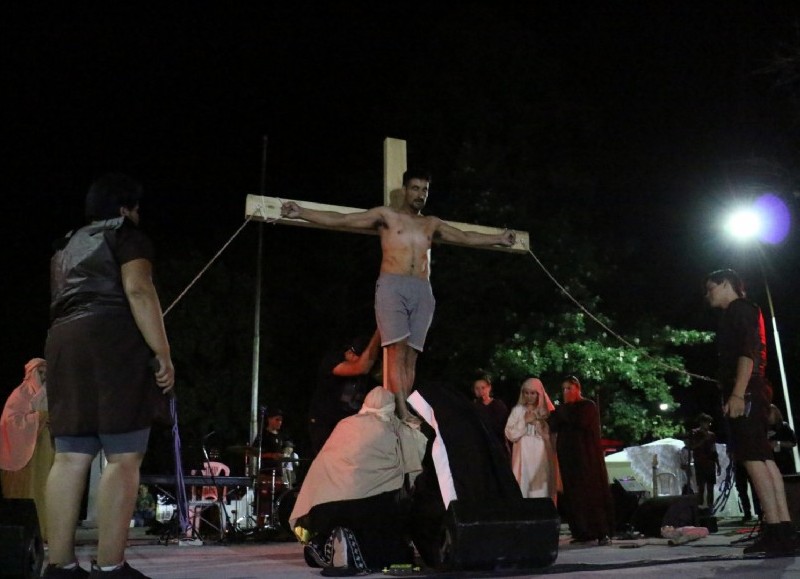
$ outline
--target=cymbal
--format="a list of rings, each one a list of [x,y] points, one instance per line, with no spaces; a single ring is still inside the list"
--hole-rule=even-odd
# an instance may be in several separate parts
[[[229,446],[226,450],[230,452],[242,454],[257,454],[257,449],[251,446],[247,445],[236,445],[234,446]]]

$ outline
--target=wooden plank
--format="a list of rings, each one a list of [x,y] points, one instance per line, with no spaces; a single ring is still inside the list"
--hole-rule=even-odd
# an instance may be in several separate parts
[[[280,211],[282,203],[288,201],[294,201],[306,208],[322,211],[333,211],[341,213],[351,213],[365,211],[363,209],[288,199],[252,195],[247,195],[245,217],[257,220],[296,226],[364,234],[377,235],[378,231],[374,228],[363,229],[338,227],[334,228],[313,223],[300,219],[289,219],[281,217]],[[526,231],[514,230],[516,234],[516,240],[514,246],[509,247],[499,246],[464,246],[479,249],[487,249],[515,253],[527,253],[529,246],[529,236]],[[498,228],[447,221],[448,224],[461,230],[489,234],[498,234],[503,232],[505,228]],[[443,241],[437,238],[434,242],[454,245],[464,245]]]
[[[402,194],[402,179],[403,175],[407,169],[407,146],[405,140],[398,139],[387,137],[384,141],[384,205],[392,207],[396,209],[400,206],[400,197]]]

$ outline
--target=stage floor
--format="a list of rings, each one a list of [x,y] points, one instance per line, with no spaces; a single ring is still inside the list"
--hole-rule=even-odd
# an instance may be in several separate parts
[[[540,575],[568,574],[572,577],[660,577],[671,579],[678,576],[691,577],[713,577],[722,575],[763,579],[783,577],[800,577],[800,563],[796,557],[770,559],[742,557],[743,542],[732,544],[749,534],[751,528],[742,526],[735,520],[719,521],[719,532],[687,544],[670,547],[666,539],[615,540],[611,546],[604,547],[570,544],[570,536],[562,525],[558,558],[551,567],[528,571],[482,572],[471,571],[443,573],[424,569],[412,576],[423,577],[534,577]],[[304,561],[301,544],[291,541],[249,541],[238,543],[205,541],[202,546],[185,546],[172,541],[166,545],[157,543],[158,538],[146,534],[143,528],[132,528],[130,536],[130,546],[127,552],[128,561],[136,568],[155,579],[208,579],[307,578],[320,576],[320,570],[308,567]],[[78,528],[78,556],[84,565],[94,553],[97,530]]]

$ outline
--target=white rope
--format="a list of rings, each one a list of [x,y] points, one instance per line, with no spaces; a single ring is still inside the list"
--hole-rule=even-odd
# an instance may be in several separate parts
[[[593,314],[570,293],[550,272],[528,246],[527,251],[536,262],[549,279],[560,289],[563,294],[591,319],[624,345],[632,349],[638,348],[626,340]],[[702,375],[693,373],[681,368],[670,365],[651,355],[645,351],[644,356],[654,361],[657,365],[669,370],[695,378],[702,380],[716,383],[717,381],[709,377]]]
[[[252,219],[255,214],[248,216],[243,223],[221,248],[201,270],[195,277],[162,314],[164,318],[172,309],[188,292],[209,268],[233,241],[244,228]],[[267,215],[266,214],[266,208],[256,207],[256,214]],[[278,219],[269,220],[265,219],[265,223],[275,223]],[[262,203],[263,206],[263,198]]]

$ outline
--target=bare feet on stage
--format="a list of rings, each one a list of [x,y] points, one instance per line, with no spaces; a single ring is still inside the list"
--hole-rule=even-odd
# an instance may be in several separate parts
[[[422,424],[422,420],[418,417],[409,413],[407,416],[401,419],[403,423],[411,428],[415,429],[419,429]]]

